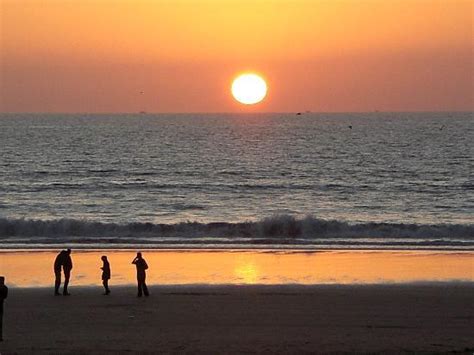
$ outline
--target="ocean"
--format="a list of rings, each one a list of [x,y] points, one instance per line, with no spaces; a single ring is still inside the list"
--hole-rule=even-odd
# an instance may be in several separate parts
[[[437,113],[396,113],[375,112],[369,113],[173,114],[0,114],[0,247],[6,249],[27,249],[63,247],[86,248],[251,248],[300,249],[419,249],[474,250],[474,185],[473,172],[474,122],[472,113],[441,112]]]

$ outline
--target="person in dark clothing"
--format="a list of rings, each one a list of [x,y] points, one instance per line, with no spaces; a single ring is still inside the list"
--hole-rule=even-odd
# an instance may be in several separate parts
[[[102,273],[102,278],[103,284],[105,291],[104,295],[106,295],[110,294],[110,290],[108,286],[108,281],[111,277],[110,265],[107,259],[107,256],[102,256],[101,259],[103,262],[103,266],[101,267]]]
[[[59,290],[61,283],[61,270],[64,263],[64,261],[66,250],[62,250],[57,256],[54,263],[55,283],[55,295],[60,295]]]
[[[65,278],[63,290],[63,295],[67,296],[70,295],[67,290],[69,282],[71,270],[72,270],[72,260],[70,256],[71,252],[71,248],[60,252],[57,256],[54,263],[55,283],[55,295],[60,295],[59,290],[61,283],[61,269],[63,269]]]
[[[5,278],[2,276],[0,276],[0,341],[3,341],[3,310],[4,300],[7,298],[8,294],[8,288],[5,284]]]
[[[132,262],[132,264],[135,264],[137,272],[138,293],[137,295],[138,297],[142,297],[142,291],[145,296],[149,296],[149,294],[146,283],[146,271],[148,268],[148,266],[146,262],[142,257],[141,253],[139,252],[138,252],[136,257],[135,258]]]
[[[70,294],[67,289],[68,289],[68,286],[70,278],[71,271],[73,267],[72,260],[70,255],[71,253],[71,249],[67,249],[64,256],[63,269],[65,277],[65,279],[63,289],[63,295],[65,296],[69,296]]]

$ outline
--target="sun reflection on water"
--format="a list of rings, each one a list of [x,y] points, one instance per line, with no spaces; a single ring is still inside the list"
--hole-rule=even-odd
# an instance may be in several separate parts
[[[237,265],[234,272],[239,281],[241,281],[246,284],[256,284],[259,278],[259,273],[255,263],[251,262],[244,262],[244,263]]]
[[[290,251],[280,252],[259,250],[247,251],[224,250],[218,251],[194,250],[146,250],[143,255],[149,266],[147,273],[147,280],[150,285],[203,284],[311,284],[392,283],[426,281],[474,281],[473,267],[474,254],[469,252],[397,251],[343,251],[307,252]],[[71,277],[71,286],[94,286],[101,287],[101,255],[107,254],[112,270],[111,286],[136,283],[136,271],[131,262],[135,256],[136,251],[77,251],[73,250],[72,256],[74,265]],[[0,274],[6,277],[9,286],[52,286],[54,279],[52,267],[57,251],[17,251],[13,252],[0,252]]]

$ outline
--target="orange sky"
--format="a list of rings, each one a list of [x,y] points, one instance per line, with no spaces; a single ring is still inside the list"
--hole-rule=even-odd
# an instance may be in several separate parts
[[[1,42],[0,111],[83,112],[179,112],[280,111],[473,110],[473,0],[153,0],[0,0]],[[253,69],[263,74],[269,85],[268,97],[255,107],[241,106],[230,96],[231,79],[240,72]]]

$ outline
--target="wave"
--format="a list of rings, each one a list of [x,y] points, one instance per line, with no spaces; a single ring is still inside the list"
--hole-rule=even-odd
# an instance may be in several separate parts
[[[336,243],[350,245],[381,244],[390,245],[422,245],[451,246],[455,245],[474,246],[474,224],[405,224],[383,223],[350,223],[343,221],[318,219],[312,216],[298,219],[290,215],[277,215],[257,221],[252,221],[236,223],[220,222],[209,223],[187,222],[172,224],[136,223],[121,224],[72,219],[46,220],[12,219],[0,218],[0,240],[5,243],[17,242],[21,240],[26,243],[64,243],[72,241],[82,243],[161,243],[190,244],[209,243],[224,244],[228,243],[281,245],[286,244],[303,245],[312,244],[316,245]]]

